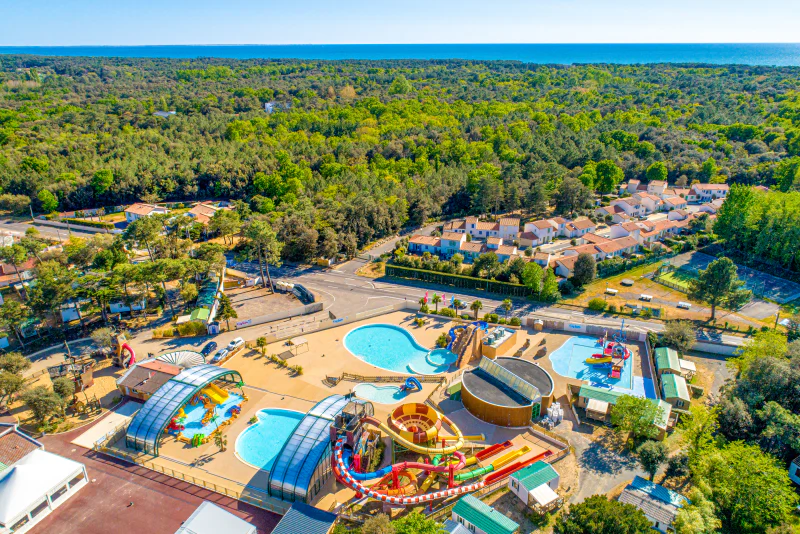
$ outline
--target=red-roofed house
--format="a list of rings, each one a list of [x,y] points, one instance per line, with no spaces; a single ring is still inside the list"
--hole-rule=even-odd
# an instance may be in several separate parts
[[[689,203],[698,204],[709,202],[716,199],[725,198],[730,190],[730,186],[727,184],[694,184],[687,196],[687,200]]]
[[[409,252],[419,254],[426,252],[433,254],[439,254],[439,249],[441,241],[440,238],[432,236],[414,235],[409,240],[409,246],[408,248]]]
[[[165,214],[170,212],[166,207],[143,203],[135,203],[127,208],[125,211],[125,217],[128,222],[132,222],[143,217],[159,214]]]

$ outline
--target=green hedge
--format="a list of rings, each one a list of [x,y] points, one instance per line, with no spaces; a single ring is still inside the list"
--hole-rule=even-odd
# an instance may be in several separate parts
[[[107,230],[111,230],[115,228],[114,224],[106,222],[71,218],[61,219],[61,222],[84,226],[107,229]]]
[[[484,290],[489,292],[512,296],[525,297],[532,295],[531,289],[523,285],[506,282],[495,281],[465,276],[424,270],[387,264],[385,268],[386,275],[401,278],[418,280],[463,288]]]

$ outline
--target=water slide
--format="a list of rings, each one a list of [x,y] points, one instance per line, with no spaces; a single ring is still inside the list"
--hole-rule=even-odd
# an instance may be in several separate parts
[[[446,348],[447,350],[451,350],[456,338],[455,332],[460,329],[464,329],[469,325],[457,325],[450,329],[449,334],[450,340]],[[488,328],[488,323],[485,321],[475,321],[469,324],[474,325],[480,329],[487,330]]]
[[[227,391],[223,390],[217,386],[213,384],[208,384],[201,392],[209,397],[214,404],[221,404],[225,402],[229,395]]]
[[[418,391],[422,391],[422,386],[418,379],[414,377],[408,377],[403,385],[400,389],[400,391],[411,391],[414,387]]]
[[[127,343],[123,343],[121,346],[121,350],[126,350],[129,352],[130,356],[129,361],[128,359],[127,367],[131,367],[136,361],[135,353],[131,346]]]
[[[453,488],[410,496],[401,496],[387,495],[371,489],[355,479],[354,474],[350,472],[343,459],[343,449],[344,443],[343,439],[338,439],[334,447],[332,461],[332,466],[335,476],[339,481],[359,494],[369,498],[392,504],[407,506],[418,505],[436,500],[473,492],[485,486],[485,482],[481,481]],[[429,470],[432,466],[427,464],[421,464],[426,465]]]
[[[484,480],[485,485],[489,485],[507,476],[544,458],[551,456],[554,452],[547,450],[542,453],[524,462],[517,462],[497,471],[495,471],[488,475]]]
[[[509,452],[497,459],[489,465],[481,467],[462,473],[457,474],[454,476],[454,480],[461,481],[472,479],[496,471],[520,457],[530,452],[530,447],[526,445],[519,449]]]
[[[455,444],[444,447],[428,447],[414,443],[405,439],[405,438],[380,421],[373,417],[365,417],[362,421],[379,429],[408,450],[432,457],[439,455],[453,454],[464,446],[464,436],[458,427],[444,415],[441,416],[442,421],[450,426],[455,435]]]

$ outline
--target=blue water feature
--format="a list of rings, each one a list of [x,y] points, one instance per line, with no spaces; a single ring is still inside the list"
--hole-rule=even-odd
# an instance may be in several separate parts
[[[602,348],[596,337],[582,336],[572,336],[564,344],[549,355],[554,371],[563,376],[588,381],[591,385],[612,387],[616,389],[633,390],[633,356],[626,360],[621,375],[620,379],[612,379],[607,376],[611,367],[604,365],[590,365],[585,363],[586,358],[591,358],[593,354],[601,352]]]
[[[222,422],[231,418],[231,414],[230,409],[234,406],[241,405],[243,398],[241,395],[234,393],[229,393],[228,398],[222,403],[217,405],[215,413],[218,417],[217,422],[212,422],[202,425],[201,422],[207,411],[201,403],[194,405],[184,405],[185,416],[183,435],[190,438],[196,434],[201,434],[207,436],[213,432]]]
[[[438,349],[431,351],[419,345],[410,333],[398,326],[386,324],[372,324],[356,328],[348,333],[344,339],[344,345],[351,353],[363,361],[385,370],[403,373],[430,375],[444,373],[457,358],[453,353],[444,349]]]
[[[373,402],[383,404],[394,404],[403,400],[407,397],[408,393],[402,390],[397,386],[378,386],[368,383],[363,383],[355,386],[354,391],[357,397]]]
[[[238,437],[235,444],[235,451],[242,460],[255,467],[267,471],[271,469],[278,454],[304,416],[304,413],[282,409],[268,408],[257,411],[258,422],[253,424],[243,431]]]

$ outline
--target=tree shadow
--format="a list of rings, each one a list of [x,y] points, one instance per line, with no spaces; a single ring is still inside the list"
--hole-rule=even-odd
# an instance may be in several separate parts
[[[613,475],[625,470],[636,469],[637,461],[633,454],[625,448],[623,439],[612,432],[607,432],[595,439],[583,452],[578,459],[578,463],[581,468],[598,474]]]

